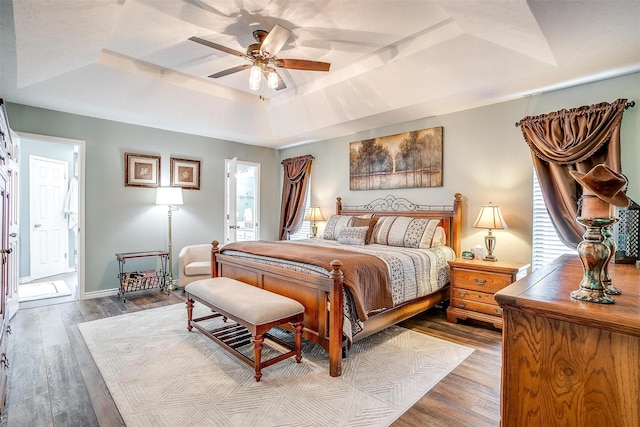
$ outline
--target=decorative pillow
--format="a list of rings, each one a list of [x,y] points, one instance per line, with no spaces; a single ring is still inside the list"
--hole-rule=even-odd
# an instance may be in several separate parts
[[[365,244],[370,244],[373,231],[375,225],[378,219],[373,217],[368,218],[358,217],[353,217],[352,222],[351,220],[350,226],[354,227],[358,227],[367,226],[368,228],[365,240]]]
[[[369,228],[367,225],[362,227],[343,227],[340,232],[338,238],[338,243],[342,244],[351,245],[357,245],[361,246],[365,244],[366,235]]]
[[[344,227],[349,226],[351,221],[353,217],[346,215],[338,215],[334,214],[329,217],[324,230],[323,238],[327,240],[337,240],[340,233],[340,230]]]
[[[430,248],[431,240],[440,221],[439,219],[419,219],[399,216],[397,217],[386,216],[379,217],[373,232],[373,242],[385,245],[412,248]]]
[[[446,234],[445,229],[441,226],[437,226],[431,241],[431,247],[441,246],[445,246],[447,242]]]

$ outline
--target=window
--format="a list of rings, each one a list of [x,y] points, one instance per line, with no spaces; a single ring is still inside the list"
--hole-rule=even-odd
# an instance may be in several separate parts
[[[289,240],[295,240],[308,239],[311,235],[311,221],[303,221],[302,225],[300,229],[297,233],[291,234]],[[305,198],[304,209],[305,215],[311,205],[311,180],[309,179]]]
[[[533,175],[533,225],[532,248],[532,272],[546,265],[561,255],[566,254],[576,254],[576,250],[568,247],[561,242],[552,223],[545,205],[537,177],[534,170]]]

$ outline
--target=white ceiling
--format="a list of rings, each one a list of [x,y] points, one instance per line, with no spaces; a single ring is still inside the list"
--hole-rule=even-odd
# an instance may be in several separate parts
[[[640,1],[590,0],[579,1],[525,0],[131,0],[0,0],[0,96],[11,102],[263,146],[278,147],[336,137],[397,123],[466,109],[640,70]],[[257,92],[248,90],[248,69],[216,80],[206,77],[210,74],[245,63],[244,59],[187,40],[194,35],[241,52],[253,41],[253,29],[270,30],[276,23],[292,31],[292,35],[277,57],[316,60],[332,63],[329,73],[278,69],[288,88],[277,92],[266,87]]]

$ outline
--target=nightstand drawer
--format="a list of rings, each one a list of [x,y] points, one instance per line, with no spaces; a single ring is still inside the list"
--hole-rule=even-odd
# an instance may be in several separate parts
[[[489,315],[498,316],[502,316],[502,310],[499,306],[478,302],[453,298],[451,301],[450,306],[461,309],[468,310],[475,312],[484,313]]]
[[[490,293],[481,292],[473,291],[466,289],[453,288],[452,291],[452,298],[463,299],[469,301],[481,302],[487,304],[497,305],[499,304],[495,301],[494,294]]]
[[[492,272],[486,272],[474,270],[470,270],[459,268],[454,268],[452,272],[452,281],[456,288],[462,288],[484,292],[493,294],[512,283],[512,276],[508,274],[504,274]]]

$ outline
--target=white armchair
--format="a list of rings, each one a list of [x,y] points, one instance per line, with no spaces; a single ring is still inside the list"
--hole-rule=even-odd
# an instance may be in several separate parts
[[[211,244],[197,244],[183,247],[179,254],[179,286],[183,288],[192,281],[203,279],[211,277]]]

